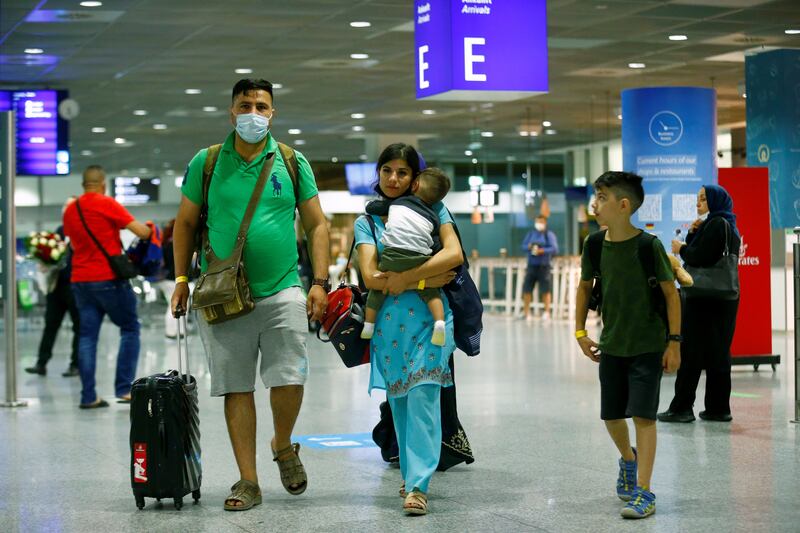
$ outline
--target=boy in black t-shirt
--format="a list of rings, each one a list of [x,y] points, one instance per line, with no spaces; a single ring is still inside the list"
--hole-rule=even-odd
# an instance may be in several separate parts
[[[601,401],[601,417],[605,422],[608,432],[621,454],[617,484],[617,497],[628,502],[621,512],[624,518],[643,518],[655,513],[655,495],[649,490],[656,449],[656,420],[662,371],[675,372],[680,364],[680,303],[670,263],[659,240],[652,239],[656,278],[665,298],[669,325],[668,332],[656,308],[643,264],[638,255],[643,232],[632,225],[631,216],[643,204],[644,196],[641,177],[627,172],[605,172],[594,184],[596,199],[593,206],[599,224],[607,226],[600,264],[602,296],[603,328],[599,345],[590,338],[585,328],[594,275],[587,244],[583,249],[581,281],[577,293],[576,338],[584,354],[593,361],[600,363]],[[627,417],[633,417],[637,448],[631,448],[627,422]]]

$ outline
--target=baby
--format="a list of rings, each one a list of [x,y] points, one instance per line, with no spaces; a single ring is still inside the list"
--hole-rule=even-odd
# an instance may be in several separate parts
[[[384,244],[384,249],[380,256],[378,267],[380,271],[401,272],[414,268],[425,262],[441,248],[439,233],[440,224],[438,214],[432,209],[433,205],[441,201],[450,190],[450,180],[439,168],[430,167],[420,173],[412,185],[413,196],[400,197],[391,203],[388,210],[388,219],[380,241]],[[445,345],[445,332],[444,309],[439,289],[428,288],[417,291],[419,296],[427,305],[434,319],[434,326],[431,343],[440,346]],[[375,319],[386,297],[381,291],[371,290],[368,295],[364,326],[361,337],[367,339],[373,336]],[[367,208],[368,213],[378,214],[373,206]]]

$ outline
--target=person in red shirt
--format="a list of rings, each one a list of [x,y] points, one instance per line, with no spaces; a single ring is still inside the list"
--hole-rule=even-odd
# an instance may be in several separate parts
[[[84,194],[68,206],[63,215],[64,232],[69,238],[73,251],[71,285],[80,319],[78,366],[82,384],[80,408],[85,409],[109,406],[108,402],[98,397],[95,388],[96,355],[99,332],[105,315],[120,329],[121,335],[116,368],[115,393],[120,402],[129,403],[131,386],[135,376],[140,348],[140,326],[136,310],[136,299],[129,281],[117,278],[103,253],[86,230],[87,226],[109,257],[123,253],[119,233],[124,227],[142,239],[149,239],[152,230],[150,225],[136,221],[132,215],[114,199],[105,195],[105,172],[100,165],[90,165],[83,173]],[[85,223],[81,219],[81,212]]]

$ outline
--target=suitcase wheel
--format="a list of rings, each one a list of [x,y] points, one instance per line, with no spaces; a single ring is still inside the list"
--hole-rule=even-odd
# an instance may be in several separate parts
[[[143,496],[137,496],[135,498],[137,507],[140,511],[141,510],[145,507],[145,500]]]
[[[196,502],[200,499],[201,495],[200,489],[199,489],[192,491],[192,496],[195,502]]]
[[[183,498],[181,497],[177,498],[174,498],[174,506],[176,510],[181,510],[181,509],[183,505]]]

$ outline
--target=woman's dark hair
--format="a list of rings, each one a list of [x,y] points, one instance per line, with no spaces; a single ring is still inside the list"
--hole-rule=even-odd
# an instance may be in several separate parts
[[[387,197],[380,188],[380,171],[383,165],[390,161],[398,159],[403,160],[408,164],[412,172],[412,180],[417,178],[421,170],[421,159],[416,149],[411,145],[403,143],[395,143],[386,147],[379,156],[376,166],[376,172],[377,180],[374,188],[375,192],[384,197]],[[411,194],[410,186],[403,196]]]
[[[264,90],[269,94],[274,104],[273,87],[270,81],[262,79],[252,79],[246,78],[238,81],[234,86],[232,92],[232,100],[233,102],[238,94],[245,94],[251,91],[258,90]]]

